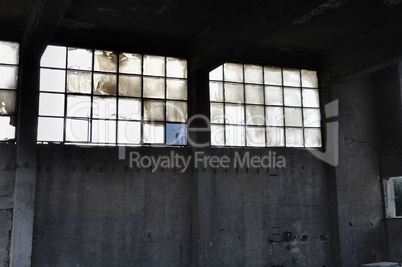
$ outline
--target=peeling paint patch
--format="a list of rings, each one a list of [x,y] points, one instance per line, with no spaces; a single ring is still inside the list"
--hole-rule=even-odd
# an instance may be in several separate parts
[[[326,10],[339,8],[347,3],[347,0],[330,0],[321,5],[317,8],[309,12],[309,13],[302,17],[294,21],[293,24],[294,25],[304,24],[309,22],[313,19],[312,18],[323,14]]]

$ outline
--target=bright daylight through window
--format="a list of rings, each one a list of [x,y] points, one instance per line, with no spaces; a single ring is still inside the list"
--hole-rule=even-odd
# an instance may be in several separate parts
[[[215,146],[287,147],[321,147],[321,122],[317,76],[315,71],[274,67],[226,63],[210,72],[210,96],[211,144]]]
[[[187,104],[187,61],[182,59],[167,57],[125,53],[119,53],[108,51],[55,46],[48,46],[41,59],[40,96],[38,131],[38,142],[83,143],[113,145],[117,144],[130,145],[152,144],[187,145],[187,132],[186,125],[188,113]]]
[[[0,141],[10,141],[15,140],[16,116],[17,115],[16,110],[18,79],[19,48],[19,43],[0,41],[0,130]]]

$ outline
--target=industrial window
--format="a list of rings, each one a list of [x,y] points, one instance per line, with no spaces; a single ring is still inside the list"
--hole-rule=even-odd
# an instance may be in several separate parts
[[[211,133],[211,145],[218,146],[281,147],[321,147],[321,123],[317,75],[315,71],[243,64],[226,63],[211,71],[209,75]]]
[[[40,97],[38,131],[38,142],[53,142],[81,144],[132,145],[152,144],[187,145],[187,130],[186,125],[188,113],[187,102],[187,60],[169,57],[136,54],[58,46],[48,46],[41,59],[40,90]]]
[[[383,181],[384,195],[386,215],[387,218],[400,217],[402,216],[402,177],[392,177],[390,178],[384,178]]]
[[[0,41],[0,141],[15,141],[16,116],[17,114],[16,110],[18,79],[19,48],[19,43]]]

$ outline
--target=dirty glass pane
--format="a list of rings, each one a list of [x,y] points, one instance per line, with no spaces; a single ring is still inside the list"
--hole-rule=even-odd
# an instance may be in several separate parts
[[[17,92],[15,91],[4,91],[0,90],[0,116],[5,115],[15,115],[16,111],[16,106]]]
[[[258,85],[245,85],[245,89],[246,103],[253,104],[264,104],[263,89],[263,87]]]
[[[117,55],[115,52],[100,50],[95,50],[94,55],[94,70],[97,71],[113,72],[117,72]]]
[[[164,121],[165,117],[165,103],[164,101],[152,100],[144,100],[144,118],[145,120],[156,121]]]
[[[146,123],[144,124],[143,135],[143,142],[146,143],[160,144],[164,143],[164,133],[165,129],[164,128],[164,124],[156,124]]]
[[[19,44],[15,42],[12,42],[0,41],[0,63],[5,64],[13,64],[17,65],[19,62]]]
[[[67,117],[79,117],[88,118],[90,117],[91,105],[91,97],[87,96],[82,96],[68,95],[67,98]]]
[[[94,74],[93,76],[94,82],[93,80],[94,84],[93,93],[97,95],[112,95],[112,96],[116,95],[117,87],[117,79],[116,75],[110,74]]]
[[[289,147],[303,147],[303,130],[300,128],[286,128],[286,146]]]
[[[119,117],[118,118],[122,120],[141,120],[141,100],[139,99],[122,99],[122,98],[118,100],[119,105],[118,108]]]
[[[285,125],[288,126],[297,126],[301,127],[303,125],[302,122],[302,109],[298,108],[285,108]]]
[[[260,147],[264,147],[266,146],[265,141],[265,128],[263,127],[248,127],[246,128],[247,146]]]
[[[8,140],[15,139],[15,126],[12,125],[11,121],[16,119],[14,117],[4,116],[0,116],[0,130],[1,128],[0,135],[0,141],[4,141]]]
[[[240,126],[226,125],[226,145],[229,146],[245,146],[245,128],[244,126]]]
[[[319,107],[319,94],[318,90],[308,89],[303,89],[303,106],[306,107]]]
[[[156,78],[144,77],[143,80],[144,85],[143,92],[143,97],[148,98],[165,98],[165,79],[163,78]]]
[[[226,63],[225,65],[224,63],[224,79],[225,81],[234,82],[243,82],[243,65],[241,64]]]
[[[284,102],[285,106],[301,106],[301,90],[297,88],[284,88]]]
[[[93,97],[93,117],[96,118],[108,119],[112,119],[116,118],[116,98],[97,97]]]
[[[223,146],[225,145],[224,126],[222,125],[211,125],[211,145],[216,146]]]
[[[222,81],[223,79],[223,65],[220,66],[213,70],[209,73],[209,79],[211,80]]]
[[[305,146],[308,147],[321,147],[322,145],[321,134],[321,130],[319,129],[310,129],[306,128],[304,129],[305,139]]]
[[[187,103],[182,101],[167,101],[166,104],[166,121],[173,122],[187,122],[187,116],[188,112],[187,107]]]
[[[301,86],[300,79],[300,70],[298,69],[292,69],[284,68],[283,71],[283,82],[284,86],[290,86],[299,87]]]
[[[140,54],[122,53],[119,56],[119,72],[121,73],[134,74],[141,74],[142,72],[142,57]]]
[[[165,76],[165,58],[160,56],[156,56],[144,55],[144,70],[143,74],[145,75],[158,76]]]
[[[51,118],[39,117],[38,120],[38,138],[37,136],[38,141],[51,141],[58,142],[63,141],[63,137],[64,119],[62,118]]]
[[[281,86],[282,84],[282,72],[281,68],[277,67],[273,67],[265,66],[264,69],[264,83],[268,85],[277,85]]]
[[[43,67],[66,68],[66,47],[58,46],[50,46],[52,45],[48,46],[47,47],[42,56],[40,64],[41,67]]]
[[[136,144],[140,144],[141,140],[141,122],[122,121],[118,121],[118,143]]]
[[[267,127],[266,130],[267,145],[270,147],[283,147],[285,144],[284,129],[281,127]]]
[[[223,83],[221,82],[210,82],[209,85],[210,97],[210,101],[223,102]]]
[[[186,80],[168,79],[167,80],[167,97],[168,99],[187,100],[187,82]]]
[[[245,123],[244,112],[244,106],[242,105],[238,105],[226,104],[225,107],[225,122],[228,124],[243,124]]]
[[[141,77],[137,76],[133,76],[119,75],[119,94],[120,96],[124,96],[141,97]]]
[[[210,117],[211,123],[223,123],[224,121],[224,105],[222,104],[215,103],[211,103],[210,106]]]
[[[88,142],[89,140],[89,124],[88,120],[78,119],[66,119],[66,141],[73,142]]]
[[[18,67],[14,66],[0,66],[0,88],[7,89],[17,89],[18,83],[17,84],[18,78]]]
[[[92,50],[88,49],[84,49],[68,47],[68,68],[72,69],[91,70],[92,70]]]
[[[283,105],[283,91],[282,87],[272,86],[266,86],[265,89],[265,104],[268,105]]]
[[[264,107],[262,106],[246,106],[246,124],[249,125],[264,125],[265,117],[264,111]]]
[[[320,127],[321,125],[321,121],[320,110],[318,109],[305,109],[303,110],[304,120],[304,126],[307,127]]]
[[[40,72],[40,90],[43,91],[61,92],[65,92],[65,72],[66,71],[62,70],[41,69]]]
[[[301,70],[302,78],[302,87],[318,88],[317,72],[315,71]]]
[[[245,65],[244,67],[245,79],[245,83],[263,84],[263,68],[262,66],[250,65]]]
[[[186,124],[167,123],[166,126],[166,143],[170,145],[186,145],[187,143],[187,129]]]
[[[243,84],[238,84],[226,83],[224,84],[225,98],[225,102],[238,103],[244,103],[244,93]]]
[[[39,106],[39,115],[46,116],[64,116],[64,94],[58,94],[40,93]]]
[[[167,67],[166,73],[167,71],[167,77],[182,78],[187,78],[187,60],[183,59],[173,58],[168,57],[166,60],[167,60],[167,64],[166,69]]]
[[[86,72],[68,71],[67,76],[67,92],[70,93],[77,93],[90,94],[91,92],[91,85],[92,81],[91,74],[92,73]]]
[[[116,121],[112,120],[93,120],[92,123],[92,140],[93,142],[102,143],[115,143],[116,141]]]
[[[283,126],[284,124],[284,119],[283,108],[281,107],[266,107],[266,124],[270,126]]]

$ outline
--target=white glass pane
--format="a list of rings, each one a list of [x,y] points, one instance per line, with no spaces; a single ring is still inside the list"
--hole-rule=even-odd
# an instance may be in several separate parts
[[[164,121],[165,117],[165,103],[166,102],[162,101],[144,100],[144,118],[145,120],[156,121]]]
[[[40,90],[43,91],[61,92],[65,92],[65,81],[66,79],[64,70],[59,70],[41,69],[40,72]]]
[[[209,79],[211,80],[222,81],[223,79],[223,65],[220,66],[213,70],[209,73]]]
[[[141,122],[120,121],[118,123],[118,143],[136,144],[140,144],[141,140]]]
[[[42,68],[43,67],[66,68],[66,47],[56,46],[47,46],[47,47],[42,56],[40,64]]]
[[[268,85],[277,85],[281,86],[282,84],[282,73],[281,68],[277,67],[273,67],[265,66],[264,69],[264,83]]]
[[[210,106],[210,117],[211,123],[223,123],[224,121],[224,106],[223,104],[211,103]]]
[[[211,125],[211,145],[216,146],[223,146],[225,145],[224,126],[222,125]]]
[[[116,141],[116,121],[112,120],[93,120],[92,123],[92,141],[98,143],[115,143]]]
[[[141,100],[139,99],[122,99],[122,98],[118,100],[119,105],[118,109],[119,115],[119,119],[126,120],[141,120],[141,109],[142,111],[141,104]]]
[[[187,129],[186,124],[167,123],[166,126],[166,143],[170,145],[186,145],[187,143]]]
[[[234,82],[243,82],[243,65],[241,64],[226,63],[225,65],[224,63],[224,77],[225,81]]]
[[[117,79],[116,75],[102,74],[94,74],[94,84],[93,93],[99,95],[116,95],[117,87]]]
[[[97,71],[113,72],[117,72],[117,54],[113,52],[109,51],[99,50],[95,50],[94,55],[94,70]]]
[[[150,98],[165,98],[165,79],[163,78],[156,78],[144,77],[143,80],[144,85],[143,92],[143,97]]]
[[[267,145],[270,147],[283,147],[285,144],[284,129],[281,127],[267,127],[266,130],[267,130],[266,135],[267,141]]]
[[[39,117],[38,120],[38,141],[52,141],[56,142],[59,141],[63,141],[64,118],[49,118]]]
[[[265,89],[265,104],[268,105],[283,105],[283,91],[282,87],[272,86],[266,86]]]
[[[166,121],[171,122],[187,122],[187,113],[188,115],[187,107],[187,103],[182,101],[167,101],[166,104]]]
[[[2,116],[0,116],[0,141],[5,141],[13,139],[15,139],[15,126],[12,125],[12,120],[15,120],[14,117]]]
[[[89,133],[88,135],[89,129],[89,124],[88,120],[67,119],[66,120],[66,141],[73,142],[88,142],[89,140]]]
[[[262,66],[250,65],[245,65],[244,67],[245,79],[245,83],[263,84],[263,68]]]
[[[284,88],[284,102],[285,106],[301,106],[301,90],[297,88]]]
[[[17,89],[18,85],[18,68],[15,66],[0,66],[0,88],[7,89]]]
[[[266,107],[266,124],[270,126],[283,126],[284,124],[284,117],[283,108],[281,107]]]
[[[322,145],[321,134],[321,130],[319,129],[310,129],[306,128],[304,129],[305,139],[305,146],[308,147],[321,147]]]
[[[175,58],[171,58],[169,57],[165,60],[167,60],[167,64],[166,69],[167,67],[166,73],[167,71],[167,77],[182,78],[187,78],[187,60]]]
[[[134,74],[141,74],[142,72],[142,57],[140,54],[122,53],[119,56],[119,72],[121,73]]]
[[[302,85],[303,87],[318,88],[317,72],[315,71],[301,70],[302,78]]]
[[[223,83],[219,82],[211,82],[209,83],[210,101],[223,102]]]
[[[17,65],[19,62],[19,44],[15,42],[12,42],[0,41],[0,63],[7,64],[13,64]]]
[[[245,146],[245,127],[243,126],[238,126],[226,125],[226,145],[229,146]]]
[[[296,69],[290,69],[284,68],[283,71],[283,82],[284,86],[290,86],[299,87],[301,86],[300,79],[300,70]]]
[[[304,126],[307,127],[320,127],[321,125],[321,121],[320,110],[318,109],[305,109],[303,110],[304,120]]]
[[[243,124],[245,123],[244,112],[244,106],[242,105],[236,105],[226,104],[225,107],[225,122],[228,124]]]
[[[224,84],[225,88],[224,87],[225,95],[225,102],[236,103],[244,103],[244,91],[243,86],[242,84],[238,84],[226,83]]]
[[[92,68],[92,56],[93,58],[92,50],[87,49],[73,48],[69,47],[68,50],[68,68],[73,69],[91,70]]]
[[[253,104],[264,104],[263,88],[262,86],[254,85],[245,85],[245,91],[246,99],[246,103]]]
[[[167,98],[170,99],[183,100],[187,100],[187,82],[186,80],[168,79],[167,80]]]
[[[119,78],[119,94],[120,96],[124,96],[141,97],[141,77],[136,76],[132,76],[120,75]]]
[[[303,147],[303,130],[298,128],[286,128],[286,146],[289,147]]]
[[[301,127],[302,125],[302,109],[298,108],[285,108],[285,125],[288,126],[297,126]]]
[[[262,106],[246,106],[246,124],[249,125],[264,125],[265,117],[264,111],[264,107]]]
[[[88,96],[80,96],[68,95],[67,98],[67,116],[70,117],[77,117],[88,118],[90,117],[91,103],[91,98]]]
[[[77,93],[90,94],[91,92],[91,88],[92,80],[91,73],[87,72],[68,71],[67,76],[67,92],[70,93]]]
[[[95,97],[93,97],[93,117],[96,118],[111,119],[116,118],[116,98]]]
[[[143,142],[146,143],[159,144],[163,144],[164,142],[164,124],[155,124],[145,123],[144,126],[144,131]]]
[[[0,115],[15,115],[16,111],[17,91],[5,91],[0,90]]]
[[[160,76],[165,76],[165,59],[164,57],[156,56],[144,55],[144,70],[143,74],[145,75]]]
[[[39,108],[39,115],[54,116],[64,116],[64,94],[56,94],[40,93]]]
[[[307,89],[303,89],[303,106],[306,107],[319,107],[319,94],[318,90]]]
[[[263,127],[248,127],[246,128],[247,146],[258,147],[264,147],[266,146],[265,141],[265,128]]]

